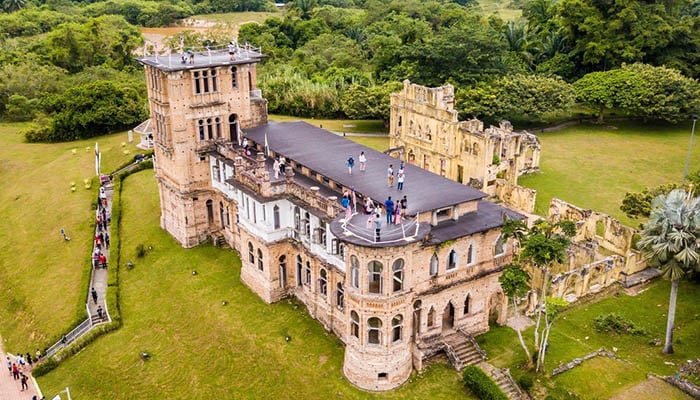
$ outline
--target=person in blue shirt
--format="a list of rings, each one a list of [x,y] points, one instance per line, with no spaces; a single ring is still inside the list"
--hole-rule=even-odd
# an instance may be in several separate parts
[[[347,163],[349,174],[352,175],[352,168],[354,167],[354,163],[355,163],[354,159],[352,155],[351,154],[347,160]]]
[[[392,221],[394,208],[394,203],[390,195],[387,200],[384,203],[386,210],[386,223],[391,225]]]

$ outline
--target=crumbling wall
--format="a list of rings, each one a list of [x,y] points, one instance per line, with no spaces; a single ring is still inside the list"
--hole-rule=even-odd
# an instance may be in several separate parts
[[[507,205],[526,212],[529,213],[533,213],[534,211],[536,196],[536,190],[517,185],[504,179],[496,179],[496,183],[495,194],[498,199]]]
[[[550,204],[548,217],[550,221],[556,222],[562,220],[569,220],[575,222],[577,227],[577,233],[574,239],[575,242],[590,240],[595,240],[602,248],[619,255],[626,256],[632,249],[632,239],[635,233],[634,229],[624,225],[618,220],[606,214],[596,212],[589,209],[585,210],[581,208],[556,198],[552,198]]]

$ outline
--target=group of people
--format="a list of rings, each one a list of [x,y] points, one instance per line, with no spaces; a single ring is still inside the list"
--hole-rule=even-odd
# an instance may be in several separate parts
[[[280,157],[275,157],[273,164],[273,171],[274,177],[275,179],[279,179],[280,175],[283,176],[285,175],[286,165],[286,158],[283,156],[278,156]]]
[[[366,171],[366,167],[367,161],[364,151],[362,151],[359,156],[358,159],[360,166],[360,171],[362,172]],[[355,163],[355,159],[354,159],[353,155],[350,155],[346,161],[348,169],[349,174],[352,175],[352,171],[354,167]]]
[[[93,267],[96,268],[107,268],[107,257],[103,250],[109,248],[110,244],[110,236],[108,230],[109,225],[111,222],[111,214],[108,208],[108,201],[104,186],[101,186],[98,201],[98,206],[96,212],[96,233],[94,237],[94,248],[92,257]]]
[[[405,179],[405,166],[403,161],[401,161],[398,171],[394,174],[393,164],[390,164],[387,170],[387,182],[389,188],[393,188],[394,182],[396,179],[397,183],[397,189],[402,192],[403,188]]]
[[[13,357],[15,358],[14,363],[11,359],[10,355],[6,355],[6,366],[10,375],[15,381],[19,380],[21,384],[21,391],[28,390],[28,377],[24,372],[31,369],[34,363],[39,361],[41,357],[41,352],[37,349],[34,359],[28,351],[25,355],[20,354]]]

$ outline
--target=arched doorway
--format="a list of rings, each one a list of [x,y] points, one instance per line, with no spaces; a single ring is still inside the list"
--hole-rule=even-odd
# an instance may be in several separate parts
[[[209,224],[212,224],[214,220],[213,202],[212,200],[208,200],[206,201],[207,215],[207,219]]]
[[[503,293],[499,291],[491,295],[489,301],[489,323],[496,323],[500,325],[504,324],[506,319],[504,297]]]
[[[237,143],[238,143],[240,146],[242,138],[241,140],[240,135],[238,124],[237,114],[231,114],[228,119],[229,123],[230,137],[230,141]]]
[[[283,255],[279,257],[279,277],[280,287],[284,289],[287,285],[286,281],[287,281],[286,257],[287,256]]]
[[[447,330],[451,330],[454,326],[455,308],[451,301],[449,302],[445,308],[443,312],[442,319],[442,327],[443,331]]]
[[[420,332],[421,318],[421,311],[422,303],[419,299],[413,303],[413,319],[412,323],[413,329],[413,335],[414,339],[417,338]]]

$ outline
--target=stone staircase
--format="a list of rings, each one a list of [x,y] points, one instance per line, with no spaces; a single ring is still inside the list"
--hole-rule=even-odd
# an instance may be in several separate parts
[[[212,243],[215,247],[222,248],[228,247],[228,243],[226,241],[225,237],[220,233],[213,233],[211,237]]]
[[[522,391],[511,376],[509,371],[507,368],[499,369],[486,362],[482,362],[479,366],[483,370],[494,380],[501,389],[510,399],[517,400],[522,400],[529,399],[529,396]]]
[[[442,337],[445,351],[450,361],[459,372],[466,366],[476,364],[490,376],[510,399],[517,400],[524,400],[530,398],[522,392],[510,374],[509,369],[499,369],[486,362],[486,354],[478,345],[474,338],[469,333],[458,330],[454,332]]]
[[[486,358],[486,354],[478,345],[471,335],[458,330],[442,338],[445,346],[445,351],[448,357],[455,368],[460,371],[467,365],[477,364],[481,362]]]

